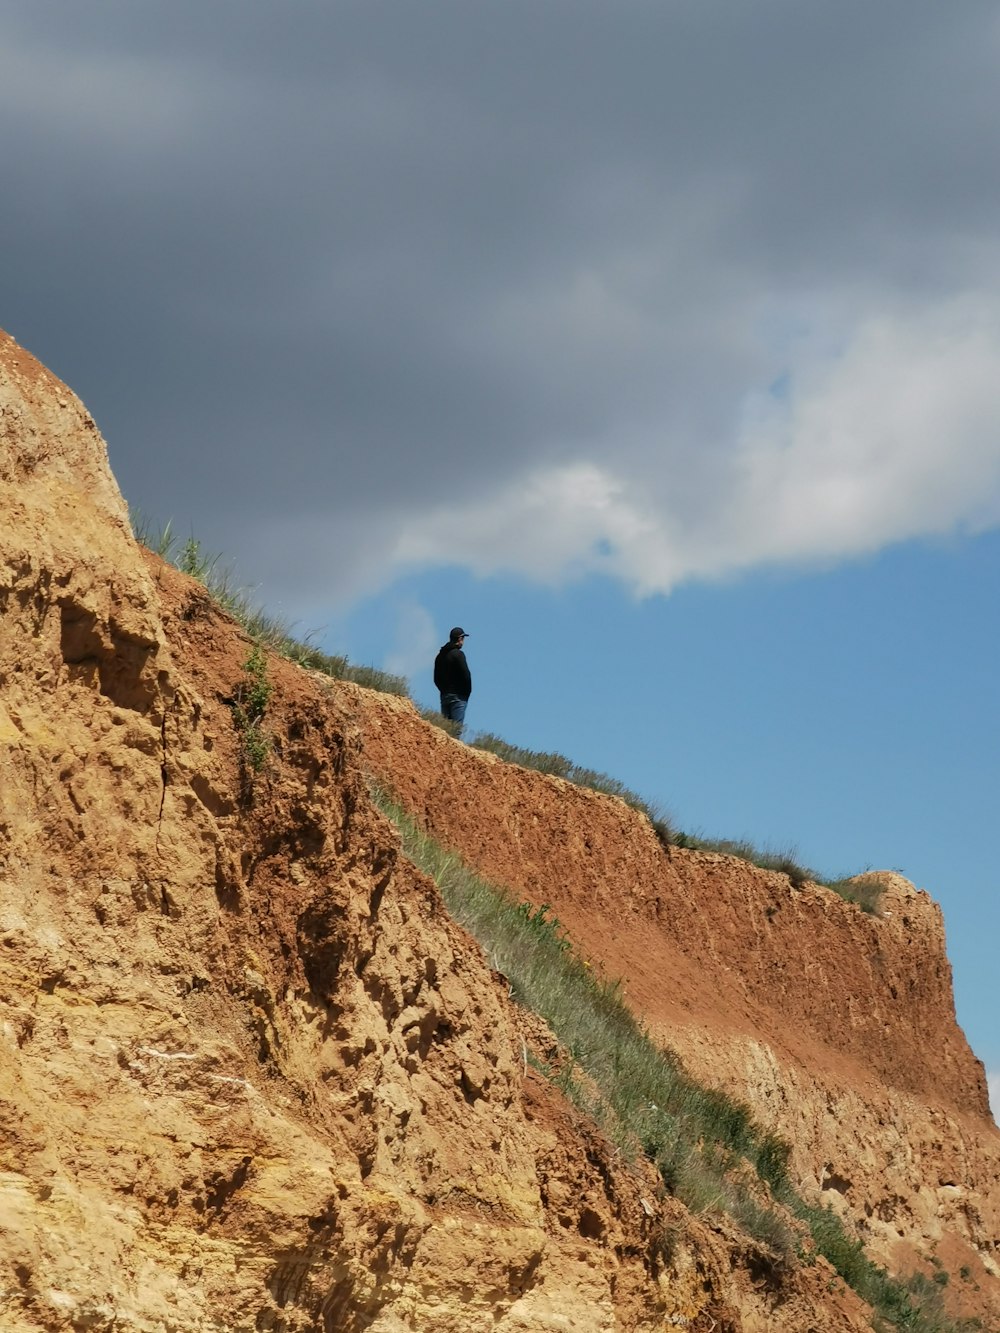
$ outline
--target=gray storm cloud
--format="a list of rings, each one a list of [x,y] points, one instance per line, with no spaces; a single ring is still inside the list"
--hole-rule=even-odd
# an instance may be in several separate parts
[[[0,322],[78,389],[100,421],[125,495],[150,516],[191,528],[271,596],[349,602],[407,570],[461,558],[473,569],[557,580],[601,569],[644,594],[766,563],[829,561],[960,526],[987,527],[1000,519],[1000,406],[996,403],[1000,93],[995,76],[1000,27],[992,4],[733,3],[351,3],[279,7],[254,0],[45,6],[14,0],[0,17],[4,288]]]

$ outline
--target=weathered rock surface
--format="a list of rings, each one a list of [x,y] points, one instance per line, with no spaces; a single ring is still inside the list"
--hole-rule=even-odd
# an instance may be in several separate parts
[[[894,1271],[968,1271],[955,1303],[1000,1323],[1000,1134],[990,1115],[984,1072],[956,1023],[941,912],[931,898],[897,874],[885,873],[881,914],[875,917],[820,886],[793,887],[788,877],[718,854],[662,848],[649,823],[619,800],[514,766],[460,744],[422,721],[407,701],[345,686],[353,699],[371,769],[417,819],[488,877],[515,889],[537,906],[545,901],[594,964],[625,983],[629,1003],[697,1077],[746,1099],[764,1123],[792,1141],[792,1169],[806,1196],[828,1203],[855,1223],[871,1254]]]
[[[635,819],[612,803],[468,753],[392,701],[320,682],[284,661],[271,659],[273,758],[250,792],[230,705],[243,677],[249,642],[194,583],[137,549],[95,425],[75,396],[3,334],[0,338],[0,1327],[13,1333],[88,1329],[160,1333],[451,1330],[848,1330],[868,1327],[864,1308],[823,1265],[782,1270],[727,1222],[691,1218],[641,1164],[630,1168],[522,1059],[533,1032],[474,943],[448,919],[435,888],[400,856],[396,835],[368,801],[365,768],[381,772],[428,822],[481,866],[532,895],[560,857],[566,898],[545,892],[586,950],[628,976],[633,1001],[701,1074],[751,1095],[762,1114],[792,1138],[805,1186],[826,1187],[883,1248],[970,1264],[969,1301],[988,1311],[995,1291],[997,1135],[985,1119],[981,1077],[955,1025],[936,908],[903,884],[893,888],[898,919],[871,923],[847,906],[711,859],[667,860]],[[447,824],[448,782],[464,792],[459,823]],[[854,1008],[835,970],[847,964],[859,974]]]

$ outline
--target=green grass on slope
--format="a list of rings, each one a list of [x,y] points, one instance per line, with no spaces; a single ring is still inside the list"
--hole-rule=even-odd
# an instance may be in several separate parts
[[[644,1154],[655,1164],[666,1187],[693,1212],[726,1212],[775,1254],[778,1263],[812,1262],[815,1252],[824,1255],[839,1274],[875,1311],[875,1328],[911,1330],[915,1333],[957,1333],[982,1327],[977,1321],[951,1321],[943,1312],[940,1287],[918,1276],[906,1281],[896,1280],[865,1256],[861,1242],[850,1237],[832,1210],[806,1204],[795,1192],[787,1175],[788,1144],[756,1123],[747,1105],[688,1077],[675,1054],[656,1045],[638,1023],[622,998],[620,985],[596,977],[580,957],[546,904],[536,909],[475,874],[461,859],[423,832],[405,812],[381,791],[374,791],[375,802],[400,830],[405,854],[436,881],[450,913],[479,940],[493,967],[507,977],[515,1000],[544,1018],[570,1059],[546,1072],[581,1109],[593,1117],[626,1155]]]

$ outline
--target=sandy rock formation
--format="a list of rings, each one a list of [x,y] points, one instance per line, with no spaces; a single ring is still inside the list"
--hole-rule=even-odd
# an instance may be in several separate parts
[[[251,1333],[677,1329],[742,1333],[865,1329],[866,1311],[824,1265],[786,1269],[724,1221],[691,1218],[641,1163],[630,1167],[523,1060],[538,1028],[517,1011],[476,945],[446,915],[435,888],[400,856],[396,835],[368,801],[365,766],[383,766],[390,727],[406,738],[406,760],[482,778],[463,836],[472,855],[476,817],[484,863],[529,891],[546,837],[584,850],[590,828],[543,783],[525,805],[512,798],[522,778],[433,735],[414,715],[271,658],[270,762],[256,775],[243,763],[232,703],[245,679],[249,642],[198,586],[137,549],[94,422],[70,392],[6,336],[0,335],[0,1268],[0,1327],[13,1333]],[[829,1182],[855,1213],[880,1187],[918,1250],[931,1224],[966,1250],[994,1224],[982,1185],[993,1141],[983,1134],[975,1071],[957,1035],[943,1028],[935,1075],[899,1083],[909,1100],[897,1115],[882,1080],[907,1061],[864,1062],[864,1032],[797,1064],[799,1037],[758,1027],[766,976],[725,978],[746,922],[726,926],[719,905],[709,937],[678,915],[665,965],[715,949],[719,1018],[704,978],[675,1026],[687,1054],[724,1082],[741,1083],[755,1059],[762,1110],[795,1130],[800,1164],[816,1173],[829,1144]],[[823,901],[748,879],[730,905],[799,922],[800,944],[840,919]],[[896,1176],[858,1169],[837,1123],[842,1114],[888,1117],[878,1134]],[[623,878],[628,907],[619,939],[675,912]],[[638,973],[635,997],[666,1030],[670,1016],[653,1005],[657,977]],[[951,1176],[913,1187],[933,1141]],[[933,939],[934,913],[922,902],[906,907],[915,937]],[[622,822],[623,848],[601,852],[625,874],[637,827]],[[592,909],[588,934],[582,898],[574,929],[592,952],[602,925]],[[912,976],[884,937],[886,978],[902,985]],[[925,1082],[944,1088],[935,1124]],[[693,861],[685,893],[706,892]],[[883,1044],[891,1042],[896,1012],[884,1009]],[[967,1134],[965,1163],[955,1158],[956,1129]],[[862,952],[873,942],[862,923],[852,945]],[[902,1124],[911,1105],[923,1144]],[[566,906],[592,890],[571,881]],[[946,970],[926,985],[945,995]]]

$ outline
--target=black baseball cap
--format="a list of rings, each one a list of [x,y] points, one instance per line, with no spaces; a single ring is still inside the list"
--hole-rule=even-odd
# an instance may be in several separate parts
[[[453,627],[450,632],[450,641],[453,642],[460,638],[468,637],[466,631],[460,627]]]

